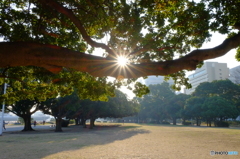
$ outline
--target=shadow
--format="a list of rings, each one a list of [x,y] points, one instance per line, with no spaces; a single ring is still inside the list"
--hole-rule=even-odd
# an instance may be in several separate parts
[[[57,133],[52,130],[39,130],[28,132],[12,132],[4,135],[1,139],[1,148],[0,152],[4,152],[4,156],[7,158],[13,158],[18,157],[18,159],[25,158],[27,155],[29,159],[41,158],[65,151],[72,151],[81,149],[85,147],[92,146],[98,146],[107,144],[112,143],[119,140],[124,140],[132,137],[139,134],[147,134],[151,132],[142,128],[141,130],[142,125],[121,125],[115,124],[117,125],[98,125],[92,129],[84,128],[81,126],[74,126],[64,127],[63,132]],[[14,149],[10,149],[7,147],[14,147]],[[14,151],[16,150],[22,150],[20,151]]]

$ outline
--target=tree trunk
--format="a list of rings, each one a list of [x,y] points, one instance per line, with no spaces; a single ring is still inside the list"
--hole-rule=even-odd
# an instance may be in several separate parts
[[[200,118],[199,120],[198,117],[196,122],[198,123],[196,123],[198,127],[199,125],[200,127]]]
[[[79,125],[79,118],[75,118],[75,125]]]
[[[186,122],[186,119],[184,118],[182,118],[182,124]]]
[[[20,116],[23,118],[24,122],[24,129],[21,131],[34,131],[34,129],[32,129],[31,124],[31,114],[26,114],[28,115]]]
[[[61,126],[62,122],[62,118],[56,118],[56,125],[55,132],[62,132],[62,124]]]
[[[95,125],[94,126],[95,118],[90,118],[90,127],[88,128],[92,129],[93,129],[93,128]]]
[[[80,125],[84,125],[85,120],[84,119],[82,116],[80,119]]]
[[[173,119],[173,125],[176,125],[176,120],[178,119],[174,118]]]
[[[86,119],[81,119],[82,121],[83,128],[87,128],[86,123]]]

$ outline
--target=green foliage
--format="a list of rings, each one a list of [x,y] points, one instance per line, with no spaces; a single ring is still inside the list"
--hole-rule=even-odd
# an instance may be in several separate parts
[[[114,96],[114,91],[117,86],[118,88],[118,83],[107,82],[107,78],[95,78],[86,73],[77,72],[72,70],[73,71],[64,70],[58,74],[53,74],[49,72],[42,68],[36,67],[15,67],[7,69],[6,81],[5,81],[8,85],[6,94],[0,96],[1,101],[5,100],[7,104],[11,105],[18,101],[27,99],[32,100],[44,101],[50,98],[55,98],[58,96],[64,97],[64,96],[72,94],[75,87],[78,95],[81,99],[86,99],[106,101],[108,100],[108,96]],[[4,78],[0,78],[0,82],[2,83],[4,82]],[[141,90],[141,88],[138,89]]]
[[[205,100],[206,99],[202,97],[198,97],[194,96],[190,98],[186,101],[185,108],[185,109],[183,113],[185,117],[189,119],[190,118],[199,118],[203,115],[201,114],[202,112],[202,104],[203,104]]]
[[[229,125],[235,127],[239,127],[240,125],[240,121],[228,121]]]
[[[62,6],[66,8],[80,21],[77,25],[73,19],[48,6],[43,0],[39,1],[31,1],[23,0],[15,1],[2,0],[0,3],[0,15],[1,19],[0,24],[0,37],[9,42],[24,41],[29,41],[60,46],[76,51],[92,53],[95,49],[84,39],[85,35],[79,30],[79,25],[85,29],[87,35],[95,41],[105,40],[108,47],[117,52],[125,52],[128,54],[140,50],[146,50],[139,54],[130,57],[133,63],[137,63],[148,56],[150,61],[164,61],[169,60],[186,55],[192,48],[200,48],[204,42],[209,42],[211,35],[211,31],[232,35],[234,31],[232,27],[240,22],[239,13],[240,1],[216,0],[204,0],[197,2],[190,0],[172,0],[164,1],[160,0],[156,1],[151,0],[125,1],[111,0],[113,1],[97,0],[93,1],[85,0],[66,0],[56,1]],[[191,87],[184,76],[186,70],[169,75],[176,83],[173,88],[179,90],[181,85],[186,85],[187,89]],[[139,84],[137,83],[135,93],[140,97],[148,90],[139,90]],[[94,84],[89,86],[91,91],[96,93]],[[71,94],[71,89],[67,90],[62,90],[67,94]],[[83,98],[88,98],[89,95],[82,93]],[[99,100],[106,100],[106,96],[101,96]],[[93,100],[98,100],[94,96]],[[19,84],[15,83],[16,87]]]
[[[203,111],[202,116],[206,118],[218,118],[222,119],[235,118],[239,115],[239,111],[237,110],[236,106],[235,106],[230,102],[226,100],[225,99],[218,96],[214,96],[212,97],[208,97],[204,102],[202,106]]]
[[[206,82],[202,83],[196,88],[194,93],[192,94],[195,96],[208,97],[215,96],[219,96],[227,100],[236,104],[240,98],[240,87],[237,85],[233,83],[229,80],[219,80],[211,82]]]
[[[228,122],[222,121],[216,121],[215,124],[215,126],[220,127],[229,127],[230,124]]]
[[[40,105],[38,100],[31,100],[27,99],[25,100],[21,100],[14,103],[15,104],[7,105],[5,106],[6,110],[7,110],[18,116],[24,120],[24,127],[23,131],[31,131],[33,130],[31,126],[31,122],[32,120],[31,115],[35,113],[38,109],[39,111],[39,105]]]
[[[76,122],[73,120],[69,120],[69,124],[74,124]]]
[[[180,94],[176,95],[169,99],[169,101],[167,103],[167,112],[169,116],[173,119],[173,118],[176,119],[181,117],[182,116],[181,111],[183,110],[187,99],[191,97],[190,96],[185,94]]]
[[[221,81],[205,82],[200,84],[195,90],[195,91],[190,99],[188,99],[183,112],[184,116],[189,119],[189,118],[202,119],[208,121],[206,122],[217,121],[221,121],[230,118],[236,118],[240,113],[238,109],[237,109],[240,91],[240,87],[238,85],[234,84],[229,80],[219,80]]]
[[[164,122],[161,122],[161,124],[170,125],[170,122],[166,121],[162,121]]]
[[[240,47],[238,47],[237,50],[235,57],[239,62],[240,60]]]
[[[184,125],[191,125],[191,121],[185,121],[181,123]]]
[[[109,97],[108,101],[107,102],[101,101],[92,101],[88,99],[83,99],[85,100],[80,99],[76,92],[75,92],[71,95],[56,99],[50,99],[45,102],[42,102],[42,104],[41,108],[44,112],[52,115],[56,118],[61,118],[65,117],[69,119],[75,119],[79,117],[83,119],[98,118],[105,118],[109,117],[114,118],[121,118],[123,117],[136,115],[136,114],[139,110],[139,104],[134,100],[128,100],[125,94],[124,94],[120,91],[116,90],[116,93],[115,91],[116,96],[114,97]]]
[[[62,120],[61,126],[64,127],[68,127],[69,123],[69,120]]]
[[[136,82],[135,85],[135,90],[134,88],[133,93],[135,93],[137,97],[142,97],[144,95],[149,93],[149,90],[147,86],[139,82]]]
[[[238,1],[219,0],[201,0],[206,3],[208,7],[206,8],[209,13],[210,14],[212,19],[209,23],[210,28],[214,31],[218,31],[223,34],[225,33],[229,33],[230,29],[229,26],[232,26],[240,22],[240,19],[238,15],[239,13],[236,9],[240,7],[240,2]]]
[[[167,82],[163,82],[162,84],[154,85],[149,85],[150,93],[144,96],[142,97],[144,98],[138,98],[138,100],[141,106],[139,114],[139,118],[143,120],[152,119],[157,121],[158,123],[162,121],[163,120],[168,118],[167,107],[168,102],[171,98],[175,96],[175,94],[173,90],[172,90]]]

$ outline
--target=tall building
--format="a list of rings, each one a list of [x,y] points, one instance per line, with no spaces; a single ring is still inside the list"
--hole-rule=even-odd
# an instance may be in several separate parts
[[[158,84],[162,84],[160,83],[164,82],[164,76],[148,76],[147,80],[146,78],[145,80],[145,84],[148,86],[152,84],[153,85]],[[167,81],[165,82],[167,82],[171,85],[175,84],[173,83],[175,82],[171,79]]]
[[[230,69],[229,73],[230,71],[229,81],[230,79],[233,83],[238,84],[240,84],[240,66],[237,66],[235,67],[231,69]]]
[[[191,82],[192,88],[190,89],[185,89],[185,93],[188,94],[190,94],[195,91],[196,87],[201,83],[206,82],[211,82],[215,80],[224,80],[228,78],[229,76],[229,68],[228,68],[226,63],[210,62],[205,62],[203,66],[200,68],[196,69],[194,73],[188,76],[189,80],[190,84]]]

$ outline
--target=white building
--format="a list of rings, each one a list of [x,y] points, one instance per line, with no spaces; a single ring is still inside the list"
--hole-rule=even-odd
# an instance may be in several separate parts
[[[185,93],[188,94],[190,94],[195,91],[196,87],[201,83],[206,82],[211,82],[215,80],[223,80],[228,79],[229,75],[229,68],[228,68],[226,63],[210,62],[205,62],[203,66],[200,68],[196,69],[194,73],[188,76],[189,80],[190,84],[191,82],[192,88],[190,89],[185,89]]]
[[[229,81],[230,79],[233,83],[237,84],[240,84],[240,66],[237,66],[235,67],[231,69],[230,68],[230,72]]]

